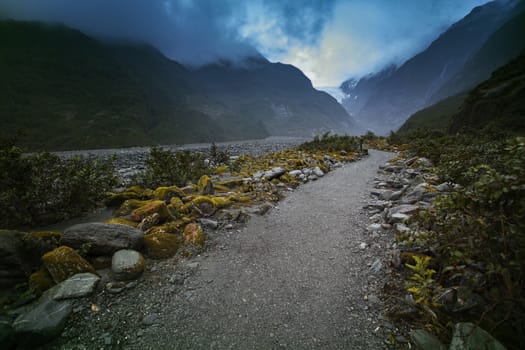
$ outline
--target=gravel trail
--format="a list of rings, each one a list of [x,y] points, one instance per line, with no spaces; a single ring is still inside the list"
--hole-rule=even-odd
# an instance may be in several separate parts
[[[376,331],[380,323],[381,303],[377,297],[373,304],[363,299],[367,293],[378,295],[379,291],[370,290],[370,264],[376,257],[359,248],[359,243],[370,239],[365,231],[368,220],[362,208],[367,202],[372,181],[379,166],[390,158],[392,154],[371,150],[369,156],[360,161],[348,164],[326,175],[318,181],[307,183],[291,193],[265,216],[254,217],[241,229],[213,233],[214,244],[206,253],[188,260],[161,262],[146,274],[138,286],[107,305],[114,317],[119,314],[128,321],[104,325],[104,316],[99,314],[98,320],[83,318],[77,326],[102,328],[99,335],[106,329],[106,349],[114,348],[117,341],[123,349],[378,349],[385,348],[384,340]],[[70,331],[70,340],[62,339],[58,348],[73,348],[74,336]],[[77,341],[82,341],[82,334],[78,334]]]

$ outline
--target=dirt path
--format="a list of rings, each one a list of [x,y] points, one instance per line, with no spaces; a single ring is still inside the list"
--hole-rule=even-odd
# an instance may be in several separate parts
[[[117,331],[108,330],[106,344],[120,342],[126,349],[384,349],[384,340],[374,332],[377,326],[380,303],[376,300],[374,305],[364,300],[369,288],[370,265],[374,258],[358,247],[366,235],[367,218],[362,211],[378,167],[392,156],[388,153],[371,151],[370,156],[358,162],[348,164],[317,181],[306,184],[293,192],[274,209],[264,217],[253,217],[243,229],[222,234],[222,238],[214,239],[218,243],[205,254],[181,263],[191,274],[181,281],[179,272],[169,275],[169,262],[152,270],[161,269],[168,275],[157,280],[147,276],[136,288],[127,292],[126,300],[117,300],[108,306],[114,314],[129,318],[127,336],[117,341]],[[136,314],[145,315],[137,325]]]

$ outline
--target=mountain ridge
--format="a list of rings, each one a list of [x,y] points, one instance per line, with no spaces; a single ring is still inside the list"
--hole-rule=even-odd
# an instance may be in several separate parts
[[[195,68],[186,67],[168,58],[152,46],[143,43],[123,42],[93,38],[67,26],[9,20],[0,22],[0,71],[4,73],[1,85],[6,92],[0,98],[0,127],[5,134],[12,135],[19,129],[26,129],[25,145],[32,149],[56,150],[119,147],[142,145],[221,141],[260,138],[271,136],[307,136],[326,131],[349,132],[356,129],[356,123],[339,104],[325,93],[314,89],[309,79],[299,70],[293,66],[270,62],[261,56],[248,59],[242,64],[236,65],[226,62]]]

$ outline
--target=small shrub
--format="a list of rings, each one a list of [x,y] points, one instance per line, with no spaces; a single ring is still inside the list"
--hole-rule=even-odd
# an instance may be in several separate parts
[[[200,153],[195,152],[193,153],[187,150],[172,152],[159,147],[152,147],[149,156],[146,162],[146,169],[144,173],[138,175],[134,180],[146,187],[153,188],[161,186],[170,186],[174,185],[181,186],[185,185],[189,182],[195,182],[203,175],[209,175],[210,170],[206,164],[204,156]]]
[[[305,151],[325,151],[330,152],[345,151],[347,152],[358,151],[362,142],[359,137],[350,136],[346,135],[342,136],[336,135],[331,135],[328,133],[324,133],[321,137],[317,136],[311,141],[301,144],[298,148]]]

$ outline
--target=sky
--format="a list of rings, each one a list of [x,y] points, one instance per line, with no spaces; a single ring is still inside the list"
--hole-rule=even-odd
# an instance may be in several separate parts
[[[273,62],[278,61],[295,65],[305,73],[316,87],[337,86],[349,78],[357,78],[380,70],[390,64],[398,65],[424,49],[442,32],[452,24],[469,13],[473,7],[486,3],[488,0],[0,0],[0,17],[63,23],[94,36],[139,40],[154,45],[171,58],[187,65],[201,65],[221,59],[237,60],[259,52]]]

